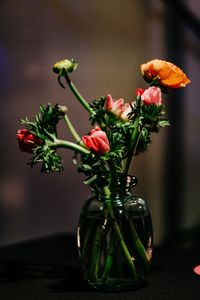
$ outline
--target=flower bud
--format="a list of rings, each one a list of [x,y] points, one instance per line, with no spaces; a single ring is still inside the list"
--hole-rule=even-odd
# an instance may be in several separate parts
[[[91,130],[89,135],[86,135],[82,137],[82,140],[88,149],[99,155],[102,155],[110,151],[109,141],[105,132],[101,130],[97,125],[95,128],[96,129]]]
[[[17,132],[17,138],[19,145],[21,151],[26,152],[32,153],[32,150],[38,146],[43,144],[43,141],[29,131],[30,130],[24,129],[19,129]]]
[[[65,59],[65,60],[60,61],[55,64],[54,63],[53,70],[54,72],[60,76],[65,76],[69,73],[73,72],[77,68],[78,64],[74,59],[69,60]]]
[[[59,104],[59,108],[62,113],[65,114],[68,112],[68,108],[66,106],[60,105]]]
[[[137,97],[141,96],[144,92],[144,89],[140,88],[137,88],[136,91],[136,95]]]

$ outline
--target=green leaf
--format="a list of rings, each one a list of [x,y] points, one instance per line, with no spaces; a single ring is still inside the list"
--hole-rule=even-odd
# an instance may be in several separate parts
[[[83,181],[85,185],[89,185],[94,182],[97,178],[97,175],[96,175],[92,176],[92,177],[88,179]]]
[[[91,113],[89,118],[93,126],[94,123],[102,124],[100,123],[104,122],[102,123],[106,124],[105,113],[104,106],[106,98],[104,97],[100,97],[99,99],[95,99],[90,106],[92,109],[92,113]]]
[[[92,169],[92,167],[90,165],[86,164],[82,164],[81,166],[82,170],[87,171],[91,171]]]
[[[55,149],[52,149],[46,145],[42,145],[44,146],[38,146],[34,151],[34,155],[31,159],[29,163],[31,166],[32,167],[37,164],[41,164],[41,171],[42,173],[59,172],[63,170],[61,157],[57,154]]]
[[[26,126],[26,128],[41,139],[46,140],[44,139],[49,139],[49,135],[52,134],[56,136],[57,136],[57,130],[56,128],[59,121],[61,119],[65,116],[59,105],[57,104],[53,107],[50,103],[46,105],[48,106],[40,105],[40,112],[35,116],[34,121],[30,121],[26,118],[21,120],[21,123]]]
[[[158,123],[159,126],[162,127],[170,126],[170,124],[168,120],[159,120]]]

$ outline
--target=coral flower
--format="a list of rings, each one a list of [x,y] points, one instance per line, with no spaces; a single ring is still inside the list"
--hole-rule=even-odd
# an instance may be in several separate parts
[[[112,113],[116,116],[122,120],[127,121],[129,120],[128,115],[132,110],[130,104],[128,103],[124,103],[124,99],[121,98],[117,100],[114,100],[110,94],[106,96],[106,100],[104,108],[105,108],[105,110]]]
[[[82,137],[82,140],[84,144],[85,144],[87,148],[97,154],[102,155],[109,151],[110,150],[109,141],[105,132],[101,130],[97,125],[93,130],[90,131],[90,135],[86,135]]]
[[[148,82],[152,80],[157,78],[162,86],[164,86],[170,88],[176,88],[185,87],[190,81],[182,70],[175,65],[169,62],[161,60],[155,59],[141,65],[141,70],[142,74],[144,77]]]
[[[157,87],[153,86],[151,87],[150,87],[143,92],[141,96],[141,99],[145,105],[161,105],[162,102],[161,89]]]

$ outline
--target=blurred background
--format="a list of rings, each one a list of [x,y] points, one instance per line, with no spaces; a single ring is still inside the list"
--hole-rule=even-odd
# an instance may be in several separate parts
[[[88,0],[83,1],[61,0],[44,0],[26,1],[0,0],[0,117],[1,123],[0,172],[0,244],[4,244],[56,233],[64,232],[75,234],[81,207],[89,195],[89,191],[82,183],[83,177],[78,173],[72,162],[72,153],[65,150],[61,152],[64,162],[64,172],[57,174],[41,174],[39,166],[32,169],[27,165],[29,154],[20,152],[16,140],[16,130],[21,127],[19,120],[27,116],[30,120],[38,111],[39,105],[51,102],[68,106],[70,117],[81,136],[90,130],[87,113],[82,109],[68,89],[64,90],[57,84],[57,77],[52,71],[52,67],[55,62],[67,58],[75,58],[79,63],[79,68],[70,76],[85,98],[91,101],[109,93],[115,98],[122,98],[132,101],[136,88],[147,86],[140,74],[140,64],[156,58],[172,61],[184,70],[192,82],[186,89],[174,91],[166,100],[171,127],[163,130],[159,135],[154,135],[148,152],[136,158],[132,172],[138,179],[138,185],[135,192],[148,201],[153,221],[155,244],[170,243],[181,241],[187,244],[200,239],[200,183],[199,179],[200,161],[200,104],[199,100],[200,56],[200,2],[196,0],[165,0],[112,0],[108,1]],[[64,127],[60,125],[60,135],[68,138]]]

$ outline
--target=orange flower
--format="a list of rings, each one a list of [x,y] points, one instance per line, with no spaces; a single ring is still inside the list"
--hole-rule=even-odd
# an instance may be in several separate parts
[[[190,81],[182,70],[175,65],[169,62],[161,60],[155,59],[141,65],[141,70],[142,74],[144,77],[148,82],[152,80],[157,78],[159,81],[161,85],[171,88],[176,88],[185,87]]]

